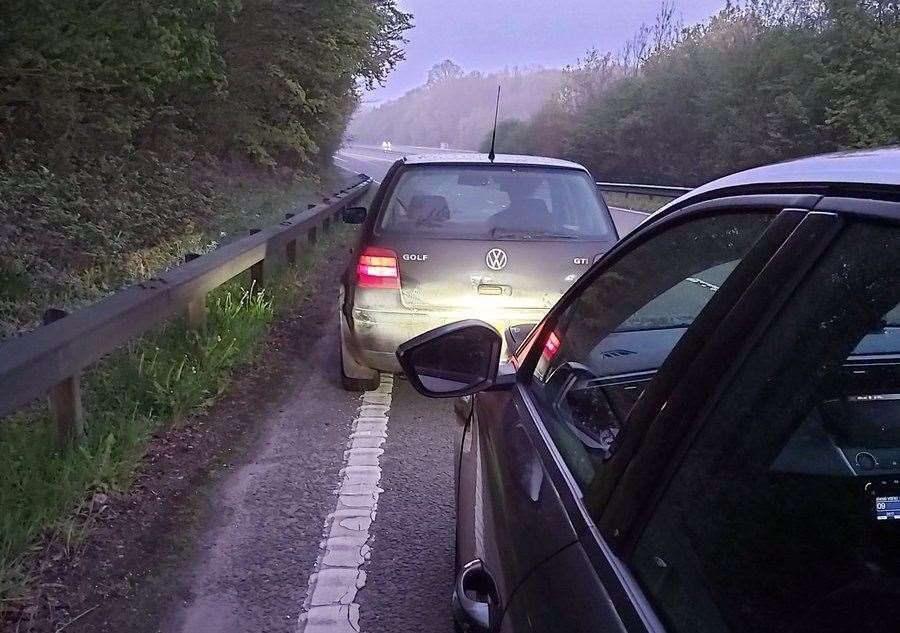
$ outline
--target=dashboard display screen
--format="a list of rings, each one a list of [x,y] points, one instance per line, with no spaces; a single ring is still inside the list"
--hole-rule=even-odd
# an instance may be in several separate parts
[[[875,496],[875,519],[878,521],[883,521],[900,520],[900,496]]]

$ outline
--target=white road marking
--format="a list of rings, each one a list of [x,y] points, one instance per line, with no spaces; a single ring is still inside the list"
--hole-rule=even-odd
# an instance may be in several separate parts
[[[378,390],[363,393],[357,416],[352,424],[347,448],[345,452],[340,484],[336,491],[338,498],[335,509],[325,520],[321,550],[314,570],[309,579],[307,595],[299,621],[298,633],[359,633],[359,604],[355,602],[356,594],[365,584],[366,575],[362,567],[370,557],[369,530],[375,518],[379,496],[382,491],[378,486],[381,476],[380,459],[387,434],[388,414],[391,405],[393,377],[383,372]]]

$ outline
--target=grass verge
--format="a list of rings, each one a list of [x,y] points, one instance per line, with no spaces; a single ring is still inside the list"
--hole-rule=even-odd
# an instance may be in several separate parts
[[[0,421],[0,616],[5,605],[18,601],[28,583],[23,556],[49,535],[62,542],[66,550],[76,549],[93,520],[92,510],[105,496],[126,491],[151,436],[189,417],[203,412],[227,386],[235,368],[253,358],[272,322],[297,304],[308,284],[308,273],[317,258],[337,240],[346,240],[346,229],[339,229],[300,253],[296,267],[282,270],[263,290],[247,287],[246,274],[224,285],[208,296],[208,329],[198,333],[187,328],[183,320],[176,320],[121,348],[83,374],[87,437],[73,450],[61,451],[56,448],[54,431],[46,406],[40,405]]]

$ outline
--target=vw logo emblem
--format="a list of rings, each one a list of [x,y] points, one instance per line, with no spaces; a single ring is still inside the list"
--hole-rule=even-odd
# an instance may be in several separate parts
[[[507,253],[503,250],[499,248],[493,248],[488,251],[486,255],[486,265],[492,270],[502,270],[507,265],[508,259]]]

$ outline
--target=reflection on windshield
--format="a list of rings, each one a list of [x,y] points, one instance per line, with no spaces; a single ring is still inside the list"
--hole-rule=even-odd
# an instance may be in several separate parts
[[[688,277],[659,295],[633,314],[615,330],[619,332],[671,328],[681,328],[689,326],[736,266],[738,259],[709,268],[693,276]]]
[[[900,302],[899,304],[886,314],[883,320],[883,325],[886,327],[900,327]]]

